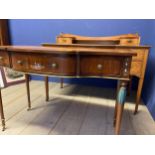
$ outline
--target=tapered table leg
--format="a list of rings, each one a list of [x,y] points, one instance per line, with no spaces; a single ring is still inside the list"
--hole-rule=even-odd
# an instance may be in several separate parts
[[[138,107],[140,102],[142,89],[144,78],[140,78],[139,80],[137,93],[136,100],[136,102],[134,114],[136,114],[138,111]]]
[[[3,107],[2,98],[1,91],[1,87],[0,90],[0,112],[2,124],[2,131],[6,130],[5,129],[5,121]]]
[[[48,76],[45,76],[45,89],[46,97],[46,101],[49,101],[49,89],[48,80]]]
[[[116,100],[115,106],[114,115],[113,125],[115,128],[116,124],[117,111],[118,104]]]
[[[118,107],[117,99],[115,103],[114,116],[113,125],[115,128],[116,123],[117,109],[117,105]],[[117,84],[116,99],[119,91],[120,85],[120,81],[118,79]]]
[[[30,110],[31,108],[30,94],[29,81],[30,80],[29,77],[30,79],[29,74],[25,74],[26,85],[27,93],[28,105],[28,109],[26,110]]]
[[[124,105],[126,97],[126,95],[127,91],[126,93],[127,82],[125,81],[120,81],[120,86],[119,90],[117,94],[117,101],[116,101],[117,103],[116,112],[117,110],[116,115],[116,123],[115,130],[115,134],[119,134],[120,132],[121,122],[123,113]]]
[[[63,78],[60,78],[60,88],[63,88]]]

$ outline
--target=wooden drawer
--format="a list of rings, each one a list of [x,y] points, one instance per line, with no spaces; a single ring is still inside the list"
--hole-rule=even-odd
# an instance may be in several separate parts
[[[30,57],[29,58],[29,70],[33,72],[33,71],[44,72],[50,74],[57,75],[61,75],[68,76],[75,75],[76,71],[76,57],[74,56],[65,56],[55,55],[51,55],[45,54],[47,55],[39,54],[35,55],[35,54]]]
[[[120,57],[114,58],[116,57],[108,56],[81,56],[80,59],[80,75],[83,76],[119,76],[117,77],[123,76],[123,70],[121,69],[124,64],[123,59]],[[125,76],[128,76],[128,68],[127,66],[126,72],[127,70],[127,74]]]
[[[139,45],[139,39],[135,39],[131,38],[133,39],[120,39],[120,45],[126,45],[131,46],[129,45],[133,46],[136,45],[134,46]]]
[[[132,61],[131,65],[131,69],[130,74],[132,75],[139,76],[137,77],[141,76],[142,66],[143,65],[141,61]]]
[[[28,71],[29,67],[28,60],[28,55],[26,54],[21,54],[23,53],[20,54],[16,53],[12,53],[12,57],[11,55],[12,61],[12,65],[13,69],[14,69],[18,71]]]
[[[0,52],[0,64],[1,66],[10,67],[10,65],[9,56],[7,52],[1,51]]]
[[[73,39],[71,38],[69,38],[65,37],[67,38],[63,37],[57,37],[56,42],[60,44],[72,44],[73,43]]]
[[[46,74],[57,75],[70,76],[75,75],[76,71],[76,59],[74,55],[72,57],[71,55],[66,57],[65,56],[46,54],[30,54],[32,55],[25,54],[15,53],[17,54],[13,54],[12,59],[13,67],[16,71],[17,70],[28,72],[42,73]]]

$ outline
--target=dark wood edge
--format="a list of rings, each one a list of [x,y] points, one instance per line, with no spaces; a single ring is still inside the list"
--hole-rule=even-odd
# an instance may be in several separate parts
[[[136,52],[132,52],[130,51],[129,53],[125,52],[125,53],[117,51],[113,52],[114,51],[106,51],[106,49],[103,49],[103,52],[101,48],[99,51],[94,50],[96,49],[91,50],[87,49],[80,49],[82,50],[76,49],[70,49],[70,50],[68,49],[64,51],[62,50],[64,49],[59,50],[61,49],[52,49],[40,48],[40,51],[38,47],[37,49],[33,48],[31,49],[30,47],[26,48],[26,47],[21,48],[23,46],[19,46],[20,48],[16,47],[12,47],[11,49],[11,46],[7,48],[0,49],[1,51],[10,52],[28,53],[32,53],[45,54],[54,54],[63,56],[72,55],[78,55],[76,54],[81,55],[85,54],[94,55],[107,55],[111,56],[109,55],[116,56],[135,56],[137,55]]]
[[[25,53],[38,54],[54,54],[51,56],[57,56],[55,55],[62,57],[66,57],[80,55],[78,56],[83,55],[87,55],[92,56],[90,55],[96,56],[94,55],[98,56],[96,55],[105,56],[120,56],[124,57],[125,56],[130,56],[128,57],[133,56],[137,56],[137,54],[135,53],[120,53],[114,52],[116,53],[112,52],[108,51],[110,52],[103,52],[105,53],[92,51],[91,52],[89,51],[79,51],[81,52],[77,51],[74,51],[70,52],[70,51],[68,52],[66,51],[62,53],[61,51],[44,51],[46,52],[38,51],[14,51],[13,54],[16,53],[20,53],[27,54]]]

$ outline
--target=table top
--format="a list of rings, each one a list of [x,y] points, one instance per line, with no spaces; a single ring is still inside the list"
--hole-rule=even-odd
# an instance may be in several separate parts
[[[99,54],[103,55],[128,56],[136,56],[136,54],[134,50],[133,49],[145,48],[149,48],[149,46],[135,46],[133,47],[129,46],[115,46],[117,45],[112,46],[94,45],[96,46],[90,45],[84,45],[78,44],[74,45],[68,44],[53,44],[50,46],[0,46],[0,50],[12,51],[19,52],[23,52],[40,53],[48,53],[65,54],[78,54],[76,53],[83,54]],[[126,52],[124,52],[124,49],[126,49]]]

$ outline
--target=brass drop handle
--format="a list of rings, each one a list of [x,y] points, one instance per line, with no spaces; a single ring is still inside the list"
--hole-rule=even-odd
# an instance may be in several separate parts
[[[98,64],[97,67],[100,71],[103,67],[103,65],[102,64]]]
[[[52,68],[56,68],[58,65],[56,63],[52,63],[51,67],[52,65]]]
[[[3,59],[2,55],[1,57],[0,55],[0,61],[4,60]]]
[[[20,60],[19,61],[18,59],[17,64],[22,65],[23,62]]]

